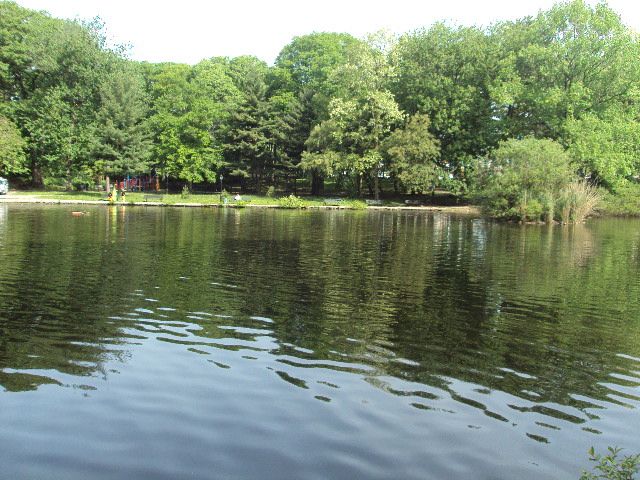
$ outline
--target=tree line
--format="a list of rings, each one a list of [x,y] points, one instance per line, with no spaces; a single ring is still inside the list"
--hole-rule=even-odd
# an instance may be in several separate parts
[[[360,40],[346,33],[313,33],[297,37],[283,48],[272,66],[252,56],[208,58],[195,65],[138,62],[127,59],[126,48],[108,46],[101,21],[83,22],[63,20],[4,1],[0,3],[0,174],[28,179],[33,184],[95,185],[100,178],[153,173],[188,185],[215,184],[221,177],[246,190],[261,192],[272,186],[290,190],[301,174],[308,178],[311,194],[321,194],[330,183],[332,191],[375,196],[390,192],[425,194],[441,188],[459,194],[475,189],[493,168],[493,175],[504,171],[505,163],[494,160],[501,147],[513,148],[513,142],[527,142],[527,149],[557,150],[543,142],[555,142],[566,162],[558,170],[616,192],[635,182],[640,168],[640,46],[637,35],[622,23],[619,15],[602,2],[594,6],[575,0],[515,21],[502,21],[485,28],[456,26],[440,23],[398,36],[378,32]]]

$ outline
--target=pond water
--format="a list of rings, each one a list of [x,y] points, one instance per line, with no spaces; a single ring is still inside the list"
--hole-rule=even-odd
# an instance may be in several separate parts
[[[75,207],[0,205],[0,460],[3,478],[111,479],[115,478],[406,479],[456,478],[497,479],[578,478],[582,468],[590,468],[587,449],[618,445],[630,453],[640,451],[640,220],[601,219],[574,227],[501,225],[470,217],[420,212],[368,212],[86,207],[86,216],[72,216]]]

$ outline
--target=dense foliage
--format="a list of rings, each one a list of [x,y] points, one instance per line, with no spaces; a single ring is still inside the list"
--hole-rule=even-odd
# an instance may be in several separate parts
[[[362,40],[343,33],[314,33],[294,38],[270,66],[254,57],[210,58],[195,65],[139,63],[126,58],[126,49],[107,46],[100,21],[81,23],[58,19],[0,0],[0,174],[17,176],[34,184],[98,185],[107,177],[154,173],[177,187],[200,185],[218,188],[222,177],[225,185],[261,193],[271,188],[297,193],[299,177],[306,176],[310,193],[321,194],[326,186],[351,195],[426,194],[440,188],[459,194],[467,192],[499,157],[512,139],[554,150],[553,157],[562,160],[561,179],[566,185],[578,177],[612,192],[630,192],[640,173],[640,71],[638,38],[605,3],[591,7],[582,0],[573,0],[531,17],[481,28],[452,26],[441,23],[396,37],[378,33]],[[546,192],[533,192],[526,186],[526,212],[510,197],[502,210],[495,201],[491,206],[499,215],[515,218],[554,217],[544,206]],[[486,188],[502,189],[501,181],[493,181]],[[539,172],[537,181],[544,183],[549,172]]]
[[[495,216],[503,216],[511,219],[536,220],[543,218],[553,220],[555,202],[574,179],[569,157],[560,144],[552,140],[528,137],[522,140],[511,139],[502,143],[479,167],[477,173],[477,189],[480,201],[485,204]]]
[[[0,116],[0,172],[11,174],[17,174],[26,172],[25,164],[26,160],[24,153],[25,142],[22,138],[18,129],[11,121],[4,117]]]

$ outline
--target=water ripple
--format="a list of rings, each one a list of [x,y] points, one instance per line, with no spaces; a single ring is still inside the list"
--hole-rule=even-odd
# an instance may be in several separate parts
[[[72,222],[65,209],[30,210],[11,207],[0,230],[0,366],[2,443],[10,462],[4,466],[8,477],[112,478],[121,474],[131,478],[210,478],[212,471],[222,478],[552,478],[578,476],[588,446],[609,443],[633,446],[640,402],[640,352],[636,338],[640,319],[640,265],[625,260],[637,239],[638,224],[598,222],[573,229],[522,228],[442,215],[376,213],[321,215],[313,213],[96,209],[83,223]]]

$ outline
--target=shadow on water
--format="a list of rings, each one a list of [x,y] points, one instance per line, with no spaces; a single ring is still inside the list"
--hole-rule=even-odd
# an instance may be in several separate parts
[[[190,363],[204,358],[211,368],[231,371],[251,361],[262,377],[291,386],[293,391],[328,404],[350,389],[355,378],[420,413],[441,415],[464,414],[471,430],[494,424],[521,430],[522,437],[546,445],[562,430],[575,427],[586,435],[600,434],[609,427],[601,416],[612,408],[636,409],[640,404],[640,222],[633,220],[604,220],[568,227],[498,225],[478,219],[424,213],[318,212],[96,208],[78,219],[65,208],[28,208],[0,205],[0,383],[7,393],[34,390],[46,384],[77,388],[88,394],[103,387],[142,350],[178,349],[175,376]]]

